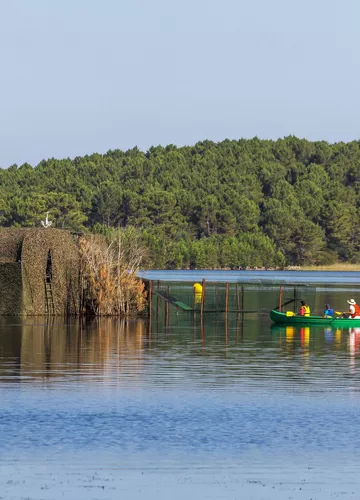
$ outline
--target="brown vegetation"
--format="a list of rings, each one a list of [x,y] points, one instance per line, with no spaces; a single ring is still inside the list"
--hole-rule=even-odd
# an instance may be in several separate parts
[[[327,265],[309,266],[305,266],[300,268],[301,270],[314,271],[345,271],[343,272],[349,271],[347,272],[354,271],[360,271],[360,264],[342,263],[335,263],[333,264]]]
[[[26,229],[8,229],[0,230],[0,314],[63,315],[87,313],[97,315],[126,315],[144,310],[145,304],[144,283],[136,277],[137,273],[146,253],[135,230],[131,228],[111,232],[108,236],[94,235],[82,236],[78,240],[68,231],[50,228]]]
[[[97,235],[82,236],[79,240],[80,256],[80,267],[82,298],[82,310],[91,314],[100,315],[118,315],[122,316],[136,312],[141,312],[145,306],[145,295],[143,282],[137,278],[137,273],[146,253],[135,233],[131,230],[122,229],[115,231],[108,237]]]

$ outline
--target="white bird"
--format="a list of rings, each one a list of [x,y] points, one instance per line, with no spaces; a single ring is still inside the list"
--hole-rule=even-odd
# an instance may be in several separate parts
[[[46,228],[50,227],[52,225],[52,221],[49,221],[48,217],[49,213],[48,211],[45,219],[45,221],[41,221],[42,226]]]

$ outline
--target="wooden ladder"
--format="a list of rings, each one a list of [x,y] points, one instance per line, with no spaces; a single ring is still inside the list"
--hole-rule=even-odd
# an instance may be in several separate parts
[[[44,280],[45,288],[45,314],[48,315],[54,315],[55,313],[55,309],[53,296],[52,287],[52,283],[46,279]]]

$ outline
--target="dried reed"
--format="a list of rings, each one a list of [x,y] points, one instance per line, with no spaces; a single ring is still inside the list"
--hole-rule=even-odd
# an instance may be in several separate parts
[[[80,259],[80,271],[82,287],[82,305],[83,311],[100,316],[115,315],[123,316],[142,311],[145,306],[145,294],[143,282],[137,278],[137,273],[146,253],[135,231],[131,228],[116,230],[106,238],[100,235],[94,235],[84,236],[79,239]]]

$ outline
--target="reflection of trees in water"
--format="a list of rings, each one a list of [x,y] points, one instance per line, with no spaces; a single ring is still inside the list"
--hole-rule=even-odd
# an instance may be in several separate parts
[[[142,320],[132,321],[107,318],[85,319],[74,320],[69,323],[54,317],[48,321],[44,320],[25,320],[22,326],[20,346],[20,372],[22,376],[41,377],[53,377],[82,372],[95,374],[104,370],[109,364],[119,367],[122,360],[136,360],[140,363],[145,327]]]
[[[147,321],[105,318],[87,319],[73,319],[68,323],[59,318],[51,318],[48,323],[45,318],[16,319],[16,325],[10,324],[12,320],[0,320],[0,358],[5,363],[0,363],[0,380],[17,376],[45,379],[51,377],[77,377],[83,374],[88,382],[101,379],[113,381],[126,380],[126,377],[137,377],[145,368],[144,363],[153,363],[157,357],[166,361],[167,353],[181,353],[181,357],[187,364],[186,372],[199,376],[199,370],[203,375],[214,370],[212,363],[220,361],[232,366],[232,374],[242,374],[246,366],[248,377],[267,363],[289,362],[295,361],[295,366],[313,366],[314,357],[320,357],[336,351],[350,352],[354,360],[360,357],[360,333],[353,333],[350,341],[348,330],[311,327],[271,327],[265,323],[264,318],[258,315],[243,320],[241,316],[231,315],[226,323],[223,316],[205,316],[203,322],[198,314],[195,320],[191,315],[170,317],[170,325],[154,320],[149,330]],[[342,356],[332,356],[331,363],[341,363]],[[199,365],[199,357],[208,358],[208,363]]]

